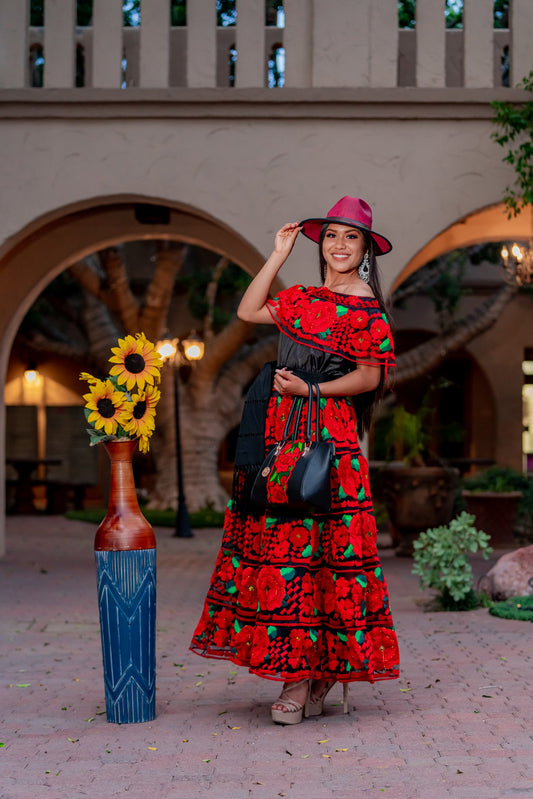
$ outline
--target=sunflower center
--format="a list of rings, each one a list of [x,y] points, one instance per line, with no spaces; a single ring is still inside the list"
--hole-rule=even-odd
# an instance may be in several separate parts
[[[145,366],[145,360],[142,355],[136,353],[132,353],[125,356],[124,363],[126,370],[132,374],[139,374],[144,370]]]
[[[146,400],[137,402],[133,411],[133,417],[136,419],[142,419],[146,411]]]
[[[115,408],[112,402],[109,398],[103,398],[98,400],[97,405],[98,412],[102,418],[112,418],[115,413]]]

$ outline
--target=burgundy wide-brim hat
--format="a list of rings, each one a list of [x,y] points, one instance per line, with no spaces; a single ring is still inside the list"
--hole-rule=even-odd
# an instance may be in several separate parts
[[[391,242],[385,237],[372,230],[372,209],[363,199],[345,196],[336,203],[329,211],[326,218],[312,218],[303,220],[300,225],[305,236],[318,243],[323,225],[327,223],[340,224],[358,228],[368,232],[371,236],[375,244],[375,255],[387,254],[392,248]]]

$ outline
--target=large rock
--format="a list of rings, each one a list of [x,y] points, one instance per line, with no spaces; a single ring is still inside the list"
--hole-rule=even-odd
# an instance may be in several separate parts
[[[500,558],[487,574],[482,577],[479,583],[479,589],[490,595],[494,600],[501,600],[516,596],[525,596],[533,594],[533,544],[504,555]]]

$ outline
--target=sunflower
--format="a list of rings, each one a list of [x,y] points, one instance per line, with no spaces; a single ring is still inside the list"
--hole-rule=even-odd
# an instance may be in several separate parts
[[[149,450],[150,445],[149,444],[149,437],[147,436],[141,435],[139,438],[139,449],[141,453],[147,453]]]
[[[155,408],[160,398],[160,391],[155,386],[147,385],[144,389],[132,395],[131,401],[124,402],[123,409],[119,421],[120,425],[130,437],[147,437],[151,436],[155,428]]]
[[[98,380],[90,386],[90,393],[83,396],[86,401],[86,409],[91,412],[87,417],[87,421],[97,430],[104,429],[105,435],[112,435],[116,434],[121,412],[123,410],[125,395],[122,391],[117,391],[111,381],[108,379],[104,381]]]
[[[110,376],[116,376],[119,386],[125,384],[128,391],[134,388],[143,389],[146,383],[153,385],[160,381],[160,370],[162,366],[162,358],[155,348],[154,344],[146,339],[144,333],[138,333],[135,337],[130,335],[118,340],[118,346],[111,348],[113,356],[108,360],[114,364],[110,370]]]
[[[91,385],[96,385],[99,381],[100,380],[89,373],[85,372],[81,372],[79,378],[81,380],[83,380],[87,382]]]

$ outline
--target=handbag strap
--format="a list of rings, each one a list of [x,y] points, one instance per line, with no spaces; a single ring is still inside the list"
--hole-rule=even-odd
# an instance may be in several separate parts
[[[289,437],[291,426],[296,410],[297,412],[293,435],[293,439],[298,429],[301,414],[302,402],[302,397],[293,397],[290,409],[286,421],[282,437],[282,441],[285,442]]]
[[[316,441],[320,441],[320,425],[319,421],[320,401],[320,393],[319,384],[306,380],[309,392],[308,401],[306,439],[308,442],[312,442],[313,410],[315,413],[315,435]],[[313,388],[317,394],[313,396]]]

